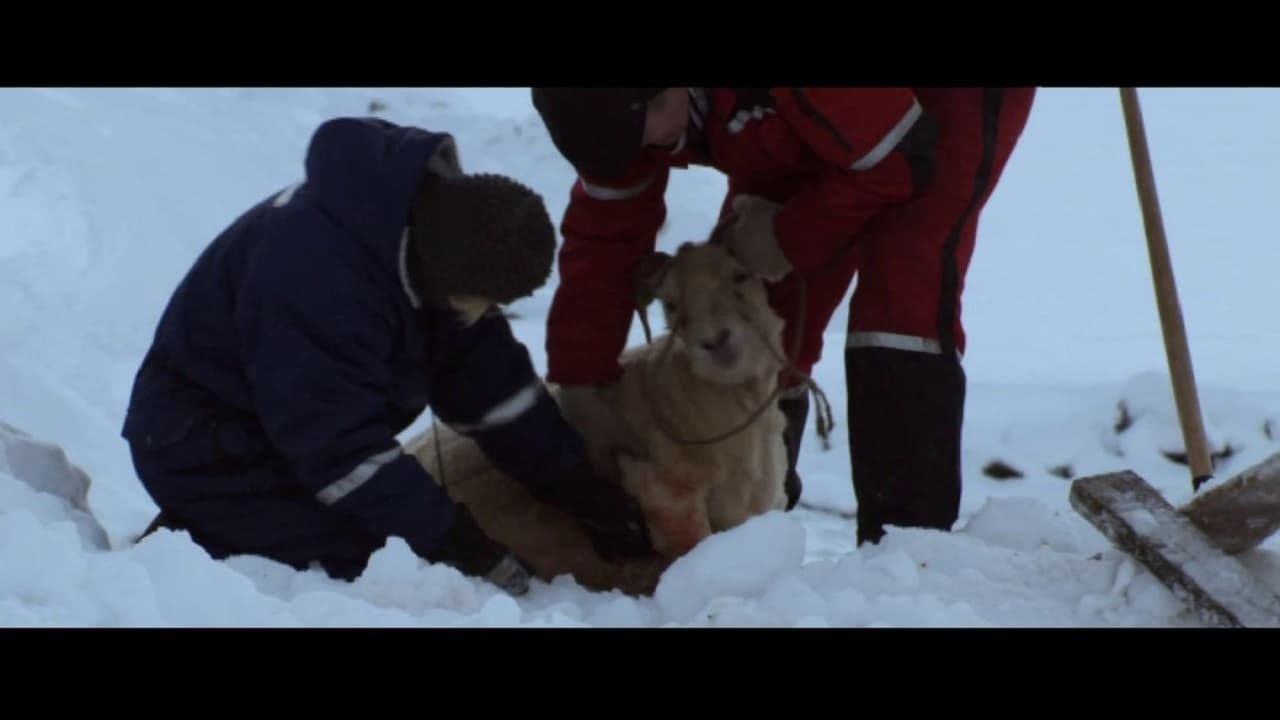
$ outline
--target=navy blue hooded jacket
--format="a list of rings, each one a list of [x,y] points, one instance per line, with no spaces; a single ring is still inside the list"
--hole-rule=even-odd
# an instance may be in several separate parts
[[[421,305],[414,283],[407,234],[411,203],[423,172],[458,173],[452,136],[372,119],[341,118],[323,123],[312,137],[305,157],[305,181],[261,201],[224,230],[201,255],[176,290],[159,323],[152,346],[137,376],[123,433],[135,446],[159,458],[172,476],[143,479],[155,495],[193,492],[192,474],[216,464],[244,469],[232,475],[211,473],[199,493],[232,495],[281,488],[301,489],[352,518],[377,537],[400,536],[425,557],[452,521],[454,504],[418,462],[403,452],[395,437],[429,405],[441,421],[476,440],[494,464],[529,487],[552,481],[585,458],[580,437],[564,422],[504,317],[495,312],[466,327],[454,311]]]

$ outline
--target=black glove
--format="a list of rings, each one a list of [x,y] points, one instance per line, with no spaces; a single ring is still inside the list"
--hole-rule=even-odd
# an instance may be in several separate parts
[[[583,526],[600,557],[608,561],[639,557],[651,554],[653,550],[643,516],[636,502],[621,491],[617,485],[595,474],[589,462],[583,462],[569,472],[534,491],[535,497],[566,512]]]
[[[447,564],[467,575],[484,578],[515,597],[527,593],[532,572],[529,567],[506,548],[490,539],[476,524],[472,515],[464,505],[457,504],[454,522],[428,557],[429,561]]]

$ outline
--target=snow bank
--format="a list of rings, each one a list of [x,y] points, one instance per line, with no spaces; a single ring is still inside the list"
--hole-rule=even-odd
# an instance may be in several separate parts
[[[368,113],[456,133],[467,169],[509,173],[536,188],[559,218],[574,178],[534,115],[524,89],[0,89],[0,418],[13,425],[0,427],[0,626],[432,626],[637,627],[1176,626],[1194,623],[1170,594],[1069,509],[1070,477],[1133,468],[1178,505],[1191,496],[1160,337],[1117,97],[1109,89],[1046,89],[986,215],[966,294],[968,398],[963,454],[965,493],[954,533],[892,528],[879,546],[855,547],[841,358],[845,309],[833,318],[816,376],[832,401],[837,424],[830,451],[823,452],[810,424],[799,466],[806,490],[799,511],[766,515],[709,540],[673,566],[651,599],[587,592],[565,577],[536,585],[518,601],[448,568],[425,563],[392,538],[353,584],[247,556],[216,563],[182,532],[161,531],[132,543],[156,510],[138,484],[119,432],[132,379],[167,296],[201,248],[245,207],[299,178],[306,139],[329,116]],[[1266,131],[1280,95],[1254,89],[1143,91],[1144,106],[1210,439],[1224,478],[1280,450],[1280,329],[1264,321],[1280,245],[1256,241],[1277,234],[1259,189],[1273,147],[1239,141]],[[726,183],[712,170],[673,173],[661,249],[702,237],[713,224]],[[543,325],[556,277],[516,307],[516,331],[543,369]],[[1280,547],[1275,539],[1241,559],[1250,569],[1280,589]],[[1231,126],[1237,133],[1206,138],[1205,126]]]

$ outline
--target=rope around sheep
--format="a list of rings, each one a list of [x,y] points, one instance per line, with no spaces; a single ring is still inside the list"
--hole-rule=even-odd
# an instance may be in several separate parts
[[[825,450],[830,448],[830,434],[834,427],[834,418],[829,401],[825,393],[811,376],[798,369],[794,362],[799,353],[806,312],[804,278],[799,278],[799,309],[793,349],[790,357],[783,356],[763,329],[745,313],[738,311],[741,317],[751,329],[759,335],[763,343],[777,361],[813,395],[817,409],[815,417],[817,431]],[[706,445],[715,444],[731,438],[744,431],[775,403],[784,390],[784,384],[781,379],[769,397],[744,421],[730,430],[707,438],[691,439],[682,437],[668,426],[663,415],[659,412],[655,400],[657,396],[650,392],[649,375],[642,368],[641,376],[645,389],[644,393],[652,407],[653,414],[660,431],[675,443],[685,445]],[[638,301],[636,310],[640,317],[647,342],[651,344],[653,340],[645,309],[647,303]],[[659,357],[663,360],[675,341],[674,336],[669,338]]]

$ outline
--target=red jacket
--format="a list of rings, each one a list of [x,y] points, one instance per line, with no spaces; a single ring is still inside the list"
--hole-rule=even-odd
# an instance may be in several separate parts
[[[758,195],[785,204],[774,225],[779,245],[799,274],[823,267],[879,210],[910,197],[928,170],[927,118],[921,122],[922,102],[912,88],[716,88],[694,93],[691,132],[700,125],[700,138],[676,155],[660,150],[647,151],[622,178],[609,183],[584,177],[575,182],[561,228],[565,240],[559,255],[560,282],[549,313],[547,340],[549,381],[564,384],[595,384],[613,381],[622,373],[616,359],[624,347],[634,312],[632,281],[636,265],[655,248],[657,234],[666,217],[665,194],[670,168],[706,164],[727,173],[731,185],[728,199],[739,193]]]

